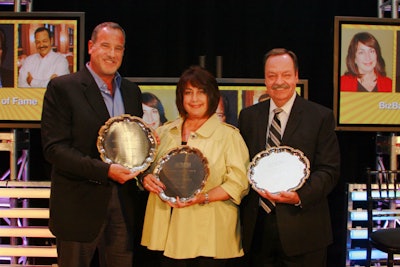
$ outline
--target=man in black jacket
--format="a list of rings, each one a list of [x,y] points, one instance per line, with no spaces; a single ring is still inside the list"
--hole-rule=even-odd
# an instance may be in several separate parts
[[[100,159],[96,144],[99,129],[111,117],[126,114],[143,117],[141,92],[137,85],[121,77],[117,71],[123,59],[125,40],[124,30],[117,23],[107,22],[99,25],[95,28],[88,44],[90,60],[83,69],[75,73],[54,78],[50,82],[45,93],[41,124],[43,149],[45,157],[52,165],[50,208],[50,229],[57,239],[58,263],[60,267],[88,267],[97,248],[102,262],[105,261],[106,266],[132,267],[133,238],[135,229],[135,205],[139,192],[134,178],[140,173],[133,173],[128,169],[118,164],[107,164]]]
[[[281,125],[281,145],[289,146],[295,149],[301,150],[310,162],[310,175],[301,188],[289,192],[283,191],[275,194],[265,191],[252,189],[249,194],[243,200],[241,206],[241,219],[243,227],[243,244],[246,257],[250,262],[244,266],[261,267],[326,267],[327,247],[333,240],[327,196],[333,190],[339,179],[340,159],[340,153],[337,138],[334,130],[335,124],[332,111],[318,104],[308,101],[297,95],[295,90],[298,79],[298,64],[296,55],[292,52],[285,49],[273,49],[265,55],[265,82],[270,99],[264,101],[242,110],[239,116],[239,128],[244,139],[247,144],[251,158],[266,148],[268,135],[275,108],[283,109],[279,114]],[[260,200],[276,204],[269,213],[262,208]],[[268,170],[265,170],[265,179],[268,179]]]

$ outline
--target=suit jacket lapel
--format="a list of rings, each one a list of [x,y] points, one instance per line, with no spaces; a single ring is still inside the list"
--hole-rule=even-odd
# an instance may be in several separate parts
[[[110,116],[99,88],[98,87],[94,79],[87,68],[85,67],[83,71],[83,77],[82,82],[83,90],[89,104],[92,108],[94,112],[100,120],[104,122],[110,118]]]
[[[128,87],[126,86],[126,82],[123,78],[122,80],[121,85],[120,91],[121,89],[121,93],[123,100],[125,111],[126,114],[135,114],[135,107],[132,102],[132,99],[134,99],[133,92],[135,91]]]
[[[255,124],[255,126],[257,129],[257,137],[260,151],[266,149],[266,145],[267,139],[266,135],[268,127],[269,115],[270,104],[270,100],[268,100],[263,102],[258,105],[258,113],[257,117],[258,123],[257,127]]]

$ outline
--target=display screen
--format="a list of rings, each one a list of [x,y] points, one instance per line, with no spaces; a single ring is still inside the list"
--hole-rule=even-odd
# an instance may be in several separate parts
[[[238,115],[241,109],[267,99],[266,88],[264,83],[264,79],[221,78],[217,78],[217,80],[222,97],[223,104],[223,108],[220,112],[223,117],[224,122],[237,126]],[[128,79],[138,84],[143,94],[144,101],[159,102],[158,107],[162,109],[160,112],[165,116],[164,121],[171,121],[178,118],[179,114],[175,102],[175,91],[179,78],[156,78],[158,77],[140,78],[133,77]],[[308,80],[299,80],[296,89],[297,93],[305,98],[308,98]],[[217,114],[219,111],[217,108]]]
[[[400,52],[399,48],[400,34],[400,19],[386,18],[339,17],[335,17],[334,54],[334,108],[338,130],[361,131],[400,131]]]
[[[83,66],[84,48],[84,13],[78,12],[26,12],[22,13],[6,12],[0,12],[0,19],[0,64],[0,128],[35,128],[40,127],[40,123],[44,94],[49,80],[55,77],[75,72]]]

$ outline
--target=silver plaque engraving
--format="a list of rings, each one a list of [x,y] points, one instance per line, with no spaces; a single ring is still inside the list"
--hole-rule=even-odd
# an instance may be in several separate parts
[[[166,187],[166,189],[158,195],[165,201],[176,202],[176,198],[179,197],[180,201],[185,202],[191,199],[202,190],[204,186],[209,173],[208,164],[207,160],[198,149],[187,146],[181,146],[166,153],[159,161],[153,173],[159,180],[163,182]]]
[[[133,172],[138,171],[143,171],[148,168],[150,164],[154,161],[157,149],[157,143],[152,131],[141,118],[125,114],[123,115],[110,118],[100,129],[97,141],[97,146],[101,159],[105,162],[110,163],[117,163],[128,168]]]
[[[301,187],[309,176],[310,174],[310,164],[308,159],[303,152],[288,146],[280,146],[276,147],[272,147],[257,154],[252,160],[248,168],[248,178],[252,186],[260,190],[266,190],[272,193],[277,193],[283,191],[294,191]]]

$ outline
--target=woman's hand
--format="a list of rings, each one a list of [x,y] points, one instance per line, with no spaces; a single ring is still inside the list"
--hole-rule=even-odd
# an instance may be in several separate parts
[[[164,184],[152,174],[147,174],[143,179],[142,184],[144,188],[150,192],[157,194],[161,193],[166,188]]]
[[[176,208],[182,208],[190,206],[197,204],[201,204],[205,203],[206,199],[205,194],[203,193],[199,193],[194,197],[185,202],[181,201],[179,197],[177,197],[175,202],[167,201],[167,202],[171,207]]]

